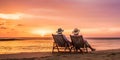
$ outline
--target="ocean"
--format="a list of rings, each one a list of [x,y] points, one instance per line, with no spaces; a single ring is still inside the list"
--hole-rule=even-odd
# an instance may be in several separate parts
[[[1,39],[0,44],[0,54],[10,54],[15,53],[30,52],[51,52],[52,51],[53,43],[53,39],[49,39],[45,38],[46,39],[42,38],[44,39],[12,39],[14,40],[10,39],[9,40],[5,39],[4,42],[1,38],[0,41]],[[88,42],[95,48],[96,48],[97,51],[102,50],[116,49],[120,49],[119,43],[120,45],[120,39],[113,39],[115,38],[109,39],[96,39],[92,38],[94,39],[87,39]]]

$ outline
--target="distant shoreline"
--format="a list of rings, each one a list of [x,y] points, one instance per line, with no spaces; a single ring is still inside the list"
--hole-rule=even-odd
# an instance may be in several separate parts
[[[111,40],[116,39],[120,39],[120,37],[90,37],[85,39],[93,39],[102,40],[106,40],[104,39],[109,40],[107,39]]]
[[[51,40],[53,38],[49,37],[20,37],[10,38],[6,37],[8,38],[0,38],[0,41],[8,41],[21,40]]]
[[[21,40],[52,40],[54,38],[50,37],[0,37],[0,41],[8,41]],[[119,40],[120,38],[120,37],[86,37],[84,38],[88,39],[101,40],[114,40],[112,39]]]

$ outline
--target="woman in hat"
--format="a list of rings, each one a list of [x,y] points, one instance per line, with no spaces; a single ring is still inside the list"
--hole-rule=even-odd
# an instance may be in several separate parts
[[[75,28],[72,32],[73,35],[78,36],[83,36],[79,34],[80,30],[77,28]],[[95,51],[96,49],[93,48],[87,41],[88,40],[84,40],[85,45],[91,49],[91,51]]]
[[[65,39],[69,46],[70,45],[71,45],[70,39],[69,41],[64,34],[61,33],[64,31],[62,28],[57,28],[59,29],[55,32],[59,35],[63,35],[64,40]]]

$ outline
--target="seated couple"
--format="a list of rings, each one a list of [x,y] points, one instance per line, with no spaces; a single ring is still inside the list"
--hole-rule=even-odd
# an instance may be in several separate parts
[[[70,40],[68,40],[64,34],[61,33],[64,31],[62,28],[58,28],[57,32],[56,30],[57,35],[63,35],[63,37],[69,45],[72,44]],[[72,31],[72,35],[77,36],[83,36],[79,34],[80,30],[76,28]],[[88,40],[84,40],[85,45],[89,48],[92,50],[90,51],[95,51],[95,49],[86,41]]]

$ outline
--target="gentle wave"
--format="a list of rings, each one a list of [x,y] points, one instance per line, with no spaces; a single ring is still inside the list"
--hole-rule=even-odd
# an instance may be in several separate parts
[[[0,41],[0,54],[5,54],[14,53],[29,52],[51,52],[52,51],[53,43],[53,39],[47,39],[49,40],[43,39],[39,39],[37,40],[21,40],[7,41]],[[120,39],[116,40],[116,39],[109,40],[105,40],[101,39],[102,40],[98,39],[100,40],[91,39],[87,39],[87,40],[92,46],[93,47],[97,49],[95,50],[101,50],[116,49],[120,49],[119,45],[120,43]]]

